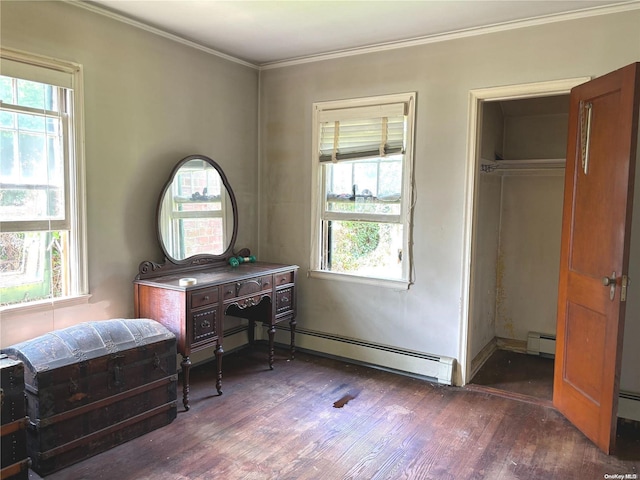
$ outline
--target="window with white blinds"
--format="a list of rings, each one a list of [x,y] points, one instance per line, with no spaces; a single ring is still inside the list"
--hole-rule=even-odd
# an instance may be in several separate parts
[[[371,107],[357,107],[344,109],[323,111],[319,112],[320,132],[320,154],[319,158],[321,162],[369,158],[389,155],[395,153],[402,153],[404,148],[405,132],[406,104],[401,103]]]
[[[411,259],[409,246],[410,236],[412,149],[415,93],[343,101],[315,103],[314,110],[313,140],[314,210],[312,229],[312,272],[336,274],[340,277],[371,282],[383,281],[409,283]]]

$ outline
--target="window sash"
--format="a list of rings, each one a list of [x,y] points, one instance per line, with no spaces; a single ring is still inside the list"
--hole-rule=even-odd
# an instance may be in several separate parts
[[[226,216],[222,210],[202,210],[198,211],[175,211],[171,213],[171,220],[182,219],[196,219],[203,218],[207,219],[212,218],[225,218]]]
[[[17,183],[13,178],[1,178],[0,189],[43,189],[48,191],[52,189],[63,188],[63,205],[61,214],[54,217],[45,217],[41,220],[31,219],[22,221],[18,220],[0,221],[0,231],[6,231],[17,232],[22,230],[26,231],[49,230],[69,230],[71,225],[70,218],[71,199],[70,194],[72,180],[69,175],[70,167],[69,163],[73,140],[70,135],[69,123],[70,117],[67,112],[71,104],[71,93],[64,88],[58,88],[58,99],[59,111],[46,110],[0,102],[0,110],[18,114],[26,114],[49,118],[59,119],[61,131],[59,135],[63,142],[62,149],[62,184],[21,181]],[[25,130],[4,127],[0,130],[20,133]],[[56,136],[47,134],[45,126],[45,131],[42,135],[47,138]],[[18,148],[17,143],[14,148]],[[21,223],[24,227],[20,228]]]
[[[402,215],[394,215],[376,214],[353,212],[324,212],[321,217],[322,221],[338,220],[343,221],[366,221],[378,223],[403,224]]]
[[[2,232],[10,232],[14,233],[32,231],[47,231],[70,230],[70,223],[66,220],[43,220],[39,221],[26,221],[22,222],[18,221],[2,222],[0,226]]]
[[[352,192],[353,196],[346,198],[329,198],[330,193],[342,196],[348,192],[328,192],[329,177],[336,174],[330,165],[324,164],[320,167],[322,171],[322,196],[323,200],[321,210],[322,219],[360,220],[387,223],[402,223],[402,217],[400,213],[367,212],[362,210],[369,205],[379,206],[384,205],[399,205],[398,211],[402,213],[403,201],[403,181],[400,182],[399,191],[394,193],[393,199],[382,200],[381,191],[381,164],[399,164],[393,167],[400,170],[399,174],[401,178],[405,158],[394,158],[392,162],[385,161],[378,156],[374,159],[360,160],[349,162],[351,164],[375,164],[376,171],[375,186],[369,184],[365,186],[375,189],[371,196],[364,197],[362,193]],[[353,211],[337,210],[329,209],[329,204],[339,204],[352,205],[356,207]],[[356,181],[354,169],[352,168],[352,176],[349,183],[353,185]]]

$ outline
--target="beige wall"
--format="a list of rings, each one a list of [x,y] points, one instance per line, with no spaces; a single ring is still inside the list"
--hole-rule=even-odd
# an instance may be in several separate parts
[[[634,392],[640,393],[640,350],[638,346],[640,342],[640,149],[638,149],[636,160],[634,204],[632,221],[630,258],[629,263],[629,277],[632,281],[628,288],[623,345],[623,361],[621,379],[621,388]],[[638,138],[638,145],[640,145],[640,127],[639,125]]]
[[[301,267],[298,323],[300,327],[460,359],[462,310],[464,214],[469,90],[480,88],[588,76],[598,76],[640,59],[640,10],[624,13],[557,23],[402,49],[334,59],[264,71],[261,80],[261,102],[262,168],[265,173],[261,210],[269,221],[261,224],[261,254],[271,259],[298,263]],[[311,162],[311,107],[313,102],[402,92],[417,91],[415,155],[414,263],[416,283],[407,291],[396,291],[380,287],[355,285],[305,277],[304,272],[310,266]],[[634,364],[625,353],[622,387],[640,392],[640,384]]]
[[[87,306],[42,313],[27,320],[2,317],[2,344],[80,321],[133,315],[131,282],[141,260],[161,260],[153,220],[157,196],[174,163],[194,152],[206,153],[223,166],[239,200],[240,232],[238,244],[258,251],[261,259],[296,263],[301,266],[298,322],[301,327],[422,352],[461,358],[461,296],[468,106],[470,89],[591,75],[597,76],[640,59],[640,11],[579,20],[263,71],[260,78],[261,100],[258,106],[258,72],[61,2],[2,2],[1,45],[82,63],[85,70],[86,142],[90,302]],[[310,255],[311,107],[313,102],[412,91],[418,92],[415,150],[415,180],[414,241],[415,283],[407,292],[306,278]],[[640,392],[636,357],[630,357],[626,348],[624,360],[622,388]],[[257,122],[261,125],[261,145],[257,145]],[[637,314],[626,323],[638,325]]]
[[[526,341],[529,331],[556,335],[557,303],[560,257],[564,178],[563,171],[553,175],[505,175],[502,180],[501,222],[497,273],[499,288],[496,310],[495,331],[497,337]]]
[[[239,204],[240,224],[238,245],[257,249],[257,158],[258,74],[256,70],[214,56],[62,2],[2,2],[0,36],[2,46],[80,63],[84,66],[86,175],[90,301],[87,305],[47,311],[28,316],[3,315],[0,325],[1,344],[6,345],[82,321],[133,316],[133,281],[142,260],[163,261],[157,241],[154,221],[157,198],[174,165],[187,155],[197,153],[208,155],[222,166],[234,188]]]
[[[507,170],[479,174],[473,275],[469,333],[471,345],[470,354],[473,360],[489,342],[497,337],[526,343],[529,331],[555,335],[560,258],[561,225],[564,184],[564,173],[562,169],[552,171],[544,170]]]
[[[500,239],[500,227],[502,196],[502,177],[496,173],[490,174],[480,173],[477,179],[477,197],[475,213],[473,261],[470,298],[469,325],[470,356],[473,360],[488,344],[493,342],[496,335],[496,310],[498,294],[497,288],[498,258]]]

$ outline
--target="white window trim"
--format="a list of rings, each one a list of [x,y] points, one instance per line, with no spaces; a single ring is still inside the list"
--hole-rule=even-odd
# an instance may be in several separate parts
[[[70,296],[41,300],[23,304],[17,304],[5,306],[0,308],[0,319],[6,319],[23,316],[29,314],[36,314],[46,312],[55,309],[65,308],[88,303],[91,296],[90,294],[79,294]]]
[[[415,112],[416,92],[335,101],[317,102],[313,103],[312,112],[312,149],[311,153],[312,173],[311,198],[311,247],[310,268],[307,275],[311,278],[327,279],[399,289],[408,289],[412,283],[413,254],[411,246],[412,236],[413,182]],[[318,159],[319,131],[318,126],[324,110],[374,106],[388,103],[407,103],[408,107],[407,112],[408,121],[405,157],[403,177],[403,192],[400,217],[404,219],[403,248],[407,255],[407,260],[403,264],[402,279],[399,280],[346,274],[341,272],[334,272],[321,269],[322,242],[320,228],[320,220],[322,213],[322,204],[319,200],[319,195],[323,190],[321,168],[321,164]]]
[[[74,242],[69,261],[70,268],[75,269],[72,279],[72,295],[46,300],[0,307],[0,313],[4,318],[10,315],[32,313],[86,303],[90,297],[88,286],[88,271],[86,219],[86,187],[84,139],[84,105],[83,70],[82,65],[75,63],[33,54],[18,50],[3,47],[0,53],[1,61],[18,62],[27,70],[32,66],[49,69],[49,73],[53,75],[60,72],[71,78],[73,93],[73,127],[74,137],[70,143],[74,156],[74,165],[69,174],[69,184],[71,201],[75,208],[70,209],[70,228],[75,231]]]

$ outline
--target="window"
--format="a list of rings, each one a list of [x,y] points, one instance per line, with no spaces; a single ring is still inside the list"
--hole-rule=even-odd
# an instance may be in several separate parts
[[[314,190],[315,214],[313,218],[312,275],[327,272],[360,281],[377,281],[409,282],[411,260],[409,246],[410,236],[412,145],[415,93],[336,102],[314,103]]]
[[[85,241],[84,225],[83,172],[79,107],[81,103],[81,71],[79,66],[24,54],[4,49],[1,54],[0,97],[0,307],[21,306],[44,300],[59,299],[86,294],[86,267],[84,247]]]

